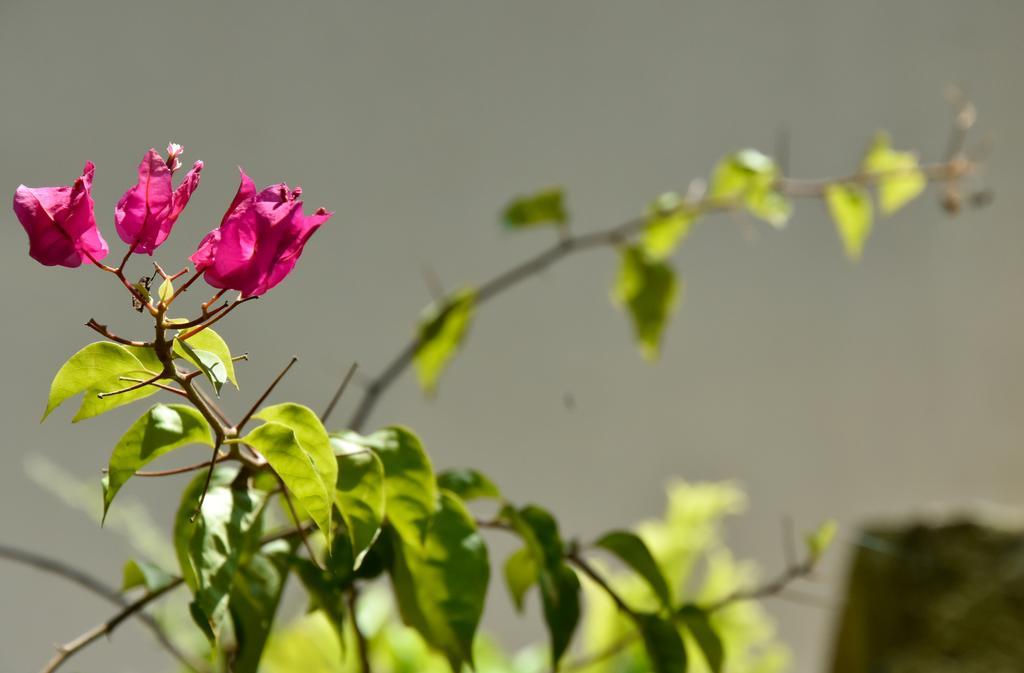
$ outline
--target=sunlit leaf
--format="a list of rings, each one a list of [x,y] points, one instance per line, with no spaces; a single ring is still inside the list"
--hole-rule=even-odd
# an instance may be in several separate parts
[[[863,160],[862,169],[864,173],[877,176],[879,206],[883,215],[890,215],[898,210],[921,194],[927,185],[926,177],[919,167],[918,157],[913,152],[897,151],[892,148],[888,134],[880,131],[875,137]]]
[[[483,609],[489,577],[489,565],[486,545],[477,530],[473,518],[453,494],[442,490],[423,545],[409,544],[399,535],[395,540],[395,559],[392,568],[393,585],[403,620],[418,631],[430,645],[444,653],[455,672],[462,670],[463,662],[472,665],[472,645]]]
[[[210,382],[218,396],[224,384],[228,379],[227,370],[222,359],[212,352],[200,349],[193,348],[190,342],[182,342],[175,340],[175,350],[180,352],[205,375]]]
[[[712,177],[709,193],[710,199],[724,201],[739,201],[754,215],[777,227],[785,225],[791,214],[792,208],[790,203],[776,188],[776,182],[780,176],[778,168],[771,158],[754,149],[745,149],[726,157],[719,162]]]
[[[317,462],[315,455],[304,447],[294,429],[277,422],[266,422],[253,430],[244,437],[243,441],[258,451],[268,462],[294,496],[297,503],[313,520],[330,542],[331,538],[331,522],[333,505],[334,481],[325,481],[325,473],[336,473],[337,465],[325,466]]]
[[[175,289],[172,281],[168,278],[163,280],[158,290],[158,296],[160,301],[166,304],[174,294]]]
[[[694,605],[685,605],[677,613],[678,619],[682,622],[693,637],[704,656],[710,670],[714,673],[721,673],[724,659],[724,647],[721,638],[711,623],[708,613]]]
[[[872,231],[873,213],[869,192],[862,186],[857,184],[834,183],[828,186],[825,191],[825,199],[848,257],[851,261],[857,261],[861,258],[866,241]]]
[[[501,493],[497,486],[485,475],[477,470],[469,468],[452,469],[441,472],[437,477],[438,486],[453,492],[464,501],[479,499],[501,499]]]
[[[406,544],[414,544],[425,539],[431,518],[436,508],[438,490],[432,465],[419,439],[411,430],[398,426],[392,426],[365,437],[351,432],[341,435],[348,441],[372,449],[380,459],[384,469],[387,518]]]
[[[338,462],[338,477],[336,495],[338,508],[343,516],[353,550],[353,567],[358,569],[362,563],[367,551],[379,536],[384,517],[386,498],[384,484],[385,477],[383,464],[374,451],[361,445],[345,440],[343,436],[337,435],[330,440]]]
[[[153,592],[165,587],[175,580],[171,574],[154,564],[139,560],[129,560],[125,565],[123,571],[122,592],[138,587],[143,587],[148,591]]]
[[[660,568],[647,546],[640,537],[633,533],[626,531],[613,531],[604,535],[594,543],[594,546],[601,548],[615,555],[648,583],[654,593],[666,608],[671,610],[673,602],[669,588]]]
[[[62,366],[51,383],[47,406],[42,418],[43,420],[64,401],[81,393],[94,398],[98,392],[111,392],[129,387],[133,383],[120,380],[121,377],[150,378],[161,370],[148,371],[134,354],[125,346],[108,342],[95,342],[81,349]],[[147,396],[157,391],[153,388],[130,392],[105,398],[102,404],[91,400],[87,409],[85,404],[76,416],[75,421],[91,417]]]
[[[549,188],[527,196],[518,197],[507,205],[503,213],[503,221],[506,227],[513,229],[522,229],[545,225],[555,225],[564,226],[568,220],[568,215],[563,202],[563,192],[561,188]]]
[[[507,587],[517,609],[521,613],[524,608],[525,595],[528,589],[537,582],[539,571],[537,560],[529,547],[522,547],[508,557],[504,565],[504,575]]]
[[[683,641],[676,627],[670,620],[654,614],[642,614],[637,616],[637,622],[652,669],[653,673],[684,673],[687,669],[687,655]]]
[[[446,366],[460,346],[466,334],[473,316],[476,299],[476,291],[472,289],[465,289],[456,293],[441,306],[433,305],[428,308],[420,322],[418,334],[419,344],[413,359],[420,387],[427,393],[433,393],[436,389],[438,379]]]
[[[686,205],[680,196],[672,191],[661,195],[649,206],[647,222],[640,240],[640,246],[649,260],[660,261],[670,258],[680,244],[687,236],[695,219],[695,215]]]
[[[110,458],[107,477],[104,490],[104,517],[118,491],[139,469],[156,458],[182,446],[194,443],[213,446],[210,427],[204,417],[194,407],[177,404],[167,405],[157,404],[136,421],[120,439]]]
[[[191,575],[196,584],[192,613],[194,617],[206,619],[198,622],[208,633],[219,634],[229,615],[229,596],[244,555],[255,548],[260,534],[259,517],[266,495],[254,489],[237,488],[230,484],[211,486],[204,500],[200,514],[194,523],[185,523],[193,527],[188,544],[187,560]]]
[[[626,308],[631,316],[636,337],[643,355],[648,359],[656,359],[659,353],[662,334],[669,315],[677,304],[680,293],[680,285],[672,268],[663,262],[651,262],[638,247],[629,247],[622,250],[621,264],[612,293],[612,298],[615,303]]]
[[[208,327],[188,338],[186,343],[195,350],[203,351],[213,354],[223,365],[226,378],[237,388],[238,387],[232,355],[226,342],[217,332]],[[175,353],[193,362],[198,368],[202,366],[188,355],[187,349],[182,348],[183,344],[180,339],[175,339],[174,344]]]

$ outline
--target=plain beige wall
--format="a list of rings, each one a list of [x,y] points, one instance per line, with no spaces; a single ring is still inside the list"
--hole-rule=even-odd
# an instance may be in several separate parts
[[[448,287],[481,280],[547,244],[546,231],[513,236],[497,228],[496,213],[511,194],[556,182],[566,185],[577,231],[608,226],[636,213],[652,196],[705,174],[721,153],[750,144],[771,151],[779,127],[790,129],[793,174],[834,175],[853,169],[868,136],[879,127],[933,159],[942,153],[950,122],[941,91],[949,81],[967,86],[996,145],[989,182],[998,195],[993,207],[951,221],[936,207],[934,193],[878,227],[860,266],[847,264],[821,205],[801,203],[787,232],[722,217],[702,223],[679,256],[688,291],[657,366],[644,365],[631,343],[627,322],[606,299],[615,257],[603,251],[572,259],[482,310],[467,346],[428,403],[405,376],[382,404],[372,423],[404,422],[419,431],[439,466],[475,464],[499,480],[513,499],[542,502],[558,512],[567,532],[584,536],[661,512],[665,480],[737,478],[749,492],[754,509],[729,529],[736,548],[774,570],[781,564],[780,521],[787,514],[803,527],[831,514],[850,527],[873,515],[907,515],[926,503],[1021,502],[1024,236],[1016,211],[1024,151],[1020,134],[1023,4],[1009,0],[984,2],[584,2],[71,2],[0,0],[0,190],[70,181],[86,158],[97,163],[96,202],[106,237],[116,240],[109,214],[145,149],[173,140],[207,163],[202,185],[158,259],[175,269],[222,212],[236,185],[235,164],[243,164],[260,185],[283,179],[303,185],[308,202],[337,210],[285,284],[236,315],[222,332],[253,360],[239,369],[245,392],[224,402],[237,413],[295,352],[302,360],[274,397],[321,406],[352,359],[374,373],[406,339],[427,296],[422,265],[434,267]],[[97,475],[115,438],[136,412],[123,411],[73,427],[65,411],[42,427],[37,422],[50,378],[62,360],[93,337],[82,325],[91,316],[129,332],[145,329],[107,278],[94,271],[45,269],[28,259],[25,235],[6,208],[0,215],[3,384],[0,540],[67,558],[114,582],[129,551],[122,540],[55,502],[23,476],[24,457],[40,453],[79,475]],[[110,612],[108,607],[71,585],[0,563],[0,672],[18,673],[41,666],[54,642],[70,638]],[[827,652],[832,612],[775,601],[769,605],[795,652],[795,671],[818,671]],[[75,671],[156,671],[165,661],[139,626],[129,625],[79,658]],[[168,525],[183,481],[132,483],[124,495],[145,503]],[[540,634],[538,620],[513,620],[499,580],[487,622],[512,643]],[[842,568],[836,558],[810,592],[833,599]]]

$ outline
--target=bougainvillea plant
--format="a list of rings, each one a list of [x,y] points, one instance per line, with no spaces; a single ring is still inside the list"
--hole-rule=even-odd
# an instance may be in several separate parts
[[[509,502],[493,480],[471,468],[437,472],[415,432],[398,425],[360,434],[381,394],[411,365],[428,392],[464,341],[476,309],[510,287],[572,253],[611,245],[622,252],[611,299],[628,312],[640,351],[655,358],[681,288],[670,259],[698,220],[715,212],[747,213],[777,229],[786,224],[795,198],[824,199],[848,257],[860,258],[878,210],[887,217],[920,195],[930,181],[942,184],[946,210],[954,210],[977,165],[963,146],[974,111],[961,108],[950,154],[939,163],[921,164],[913,153],[893,149],[886,134],[877,135],[855,173],[835,179],[799,180],[786,177],[773,159],[750,148],[727,156],[716,167],[705,190],[695,183],[686,194],[662,194],[642,216],[606,230],[573,234],[562,191],[549,188],[515,200],[504,209],[503,221],[512,230],[551,227],[558,235],[549,248],[481,285],[458,290],[427,308],[412,339],[364,390],[347,425],[327,428],[353,367],[322,414],[300,403],[268,401],[287,366],[239,419],[229,419],[216,401],[229,385],[237,388],[236,357],[214,326],[250,300],[266,294],[291,274],[311,237],[333,214],[322,207],[307,214],[299,190],[280,182],[259,190],[245,173],[218,226],[202,238],[186,267],[171,274],[154,261],[152,275],[132,283],[125,268],[138,255],[153,255],[177,226],[205,168],[199,161],[175,184],[183,149],[171,143],[164,155],[150,149],[138,167],[138,180],[114,206],[114,227],[127,248],[116,267],[105,264],[110,248],[98,228],[91,191],[96,168],[89,162],[70,186],[16,189],[13,210],[28,235],[30,257],[47,266],[97,267],[130,294],[133,308],[152,317],[153,332],[126,338],[93,318],[86,324],[104,339],[87,345],[63,363],[52,383],[43,419],[63,404],[81,395],[76,422],[156,395],[167,398],[144,411],[116,443],[102,478],[102,515],[117,507],[117,496],[132,478],[195,474],[185,487],[171,533],[177,569],[135,559],[125,566],[125,586],[112,599],[123,606],[114,616],[59,648],[43,671],[51,671],[130,617],[142,618],[186,669],[196,671],[288,671],[288,634],[277,614],[286,582],[291,577],[346,651],[344,670],[418,670],[396,664],[397,640],[382,653],[377,630],[353,618],[369,587],[385,576],[401,620],[417,640],[424,672],[437,654],[454,672],[473,666],[479,643],[477,633],[492,575],[501,575],[517,607],[535,590],[548,634],[547,667],[598,670],[616,660],[629,669],[677,673],[694,666],[713,671],[737,670],[747,661],[723,634],[731,608],[778,592],[811,572],[835,531],[829,523],[808,535],[805,555],[764,585],[718,584],[697,595],[683,581],[695,559],[682,536],[693,528],[668,522],[637,531],[612,530],[588,542],[565,536],[552,513],[535,504]],[[144,609],[180,586],[191,594],[187,613],[206,646],[185,649]],[[590,602],[604,644],[571,654],[584,609],[583,588],[605,597]],[[148,464],[184,447],[207,447],[206,461],[154,472]],[[494,529],[517,538],[519,549],[495,565],[483,533]],[[201,281],[211,288],[193,302]],[[273,641],[276,622],[284,635]]]

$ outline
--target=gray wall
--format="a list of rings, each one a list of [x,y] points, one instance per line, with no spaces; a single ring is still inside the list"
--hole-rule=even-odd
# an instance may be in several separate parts
[[[416,313],[429,298],[419,269],[430,264],[449,287],[482,279],[547,244],[545,232],[513,236],[497,229],[496,212],[512,193],[552,183],[565,183],[578,231],[607,226],[634,214],[652,196],[704,174],[722,152],[752,144],[770,151],[780,125],[792,130],[791,168],[796,175],[834,175],[854,168],[868,134],[881,127],[933,159],[942,153],[950,119],[940,92],[949,81],[968,87],[996,144],[989,182],[998,195],[993,207],[952,221],[928,198],[878,226],[862,265],[847,264],[821,205],[804,203],[784,234],[724,217],[703,223],[680,255],[688,292],[657,366],[644,365],[631,344],[627,323],[606,300],[615,258],[606,251],[579,257],[518,288],[480,313],[468,347],[444,379],[438,399],[424,402],[407,376],[384,401],[373,423],[404,422],[418,430],[440,466],[474,464],[499,478],[513,499],[544,502],[560,513],[565,529],[584,536],[660,512],[665,480],[735,478],[749,491],[753,510],[729,529],[731,542],[770,571],[780,566],[780,519],[788,514],[805,527],[830,514],[851,528],[871,515],[907,515],[926,503],[1021,502],[1023,236],[1014,206],[1021,181],[1020,89],[1022,4],[1015,2],[453,2],[67,2],[0,1],[0,191],[69,181],[87,158],[98,164],[94,193],[107,239],[117,241],[108,214],[146,148],[175,140],[207,163],[202,186],[158,258],[175,269],[218,218],[236,186],[236,163],[263,185],[283,178],[303,185],[308,202],[338,210],[313,241],[294,275],[260,302],[244,307],[222,332],[254,360],[240,367],[245,392],[226,396],[227,408],[240,411],[294,352],[303,359],[275,396],[321,406],[352,359],[372,373],[407,339]],[[105,276],[93,270],[44,269],[27,258],[25,235],[6,208],[0,214],[4,434],[0,540],[60,555],[114,582],[128,550],[123,542],[42,492],[23,475],[24,456],[40,453],[79,475],[97,475],[131,410],[72,427],[65,411],[42,427],[37,423],[50,378],[63,358],[93,338],[81,324],[93,316],[127,333],[146,328]],[[69,584],[0,564],[0,671],[34,670],[49,656],[52,643],[75,636],[110,610]],[[796,671],[820,671],[834,614],[828,610],[773,601],[783,636],[794,646]],[[79,659],[76,671],[153,671],[149,636],[132,624]],[[145,503],[168,525],[182,481],[131,483],[124,495]],[[536,623],[513,620],[497,582],[489,623],[512,643],[540,634]],[[833,599],[843,567],[834,561],[811,592]]]

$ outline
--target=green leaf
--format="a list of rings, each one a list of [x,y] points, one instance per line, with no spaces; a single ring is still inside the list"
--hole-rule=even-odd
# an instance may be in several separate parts
[[[183,492],[174,520],[173,531],[173,540],[176,554],[183,579],[194,594],[198,589],[198,582],[190,555],[191,540],[198,529],[196,523],[191,520],[206,480],[206,473],[200,472],[192,480]],[[221,464],[216,466],[210,478],[210,489],[219,488],[229,485],[238,473],[238,464]]]
[[[806,536],[806,544],[811,563],[817,563],[834,541],[838,528],[838,523],[834,520],[829,519],[820,524],[818,528]]]
[[[879,204],[882,215],[890,215],[898,210],[921,194],[927,185],[926,175],[920,170],[917,156],[911,152],[897,151],[892,148],[888,134],[880,131],[875,137],[863,160],[862,171],[867,174],[879,176],[877,180]]]
[[[175,339],[175,350],[183,353],[185,358],[200,369],[214,388],[215,392],[219,396],[224,383],[228,381],[227,369],[220,357],[213,353],[202,349],[195,349],[189,342],[182,342]]]
[[[233,360],[229,347],[223,338],[211,328],[206,328],[187,339],[187,344],[196,350],[205,351],[214,355],[223,365],[226,377],[237,389],[238,387]],[[176,338],[174,342],[174,349],[177,354],[191,361],[198,367],[202,367],[201,363],[190,357],[181,340]]]
[[[231,658],[231,673],[256,673],[283,593],[292,549],[286,541],[279,540],[267,544],[238,568],[238,572],[233,579],[229,601],[229,605],[234,627],[235,643]]]
[[[441,491],[437,510],[432,519],[423,545],[409,544],[400,535],[395,538],[395,557],[392,569],[393,585],[403,620],[418,631],[430,645],[446,655],[454,671],[461,671],[463,663],[472,664],[472,645],[483,610],[489,578],[489,565],[486,545],[476,528],[474,520],[456,496],[446,491]]]
[[[379,536],[384,519],[386,498],[384,484],[385,475],[383,463],[372,450],[344,439],[341,435],[331,436],[331,443],[337,457],[338,477],[336,494],[337,504],[345,522],[353,551],[353,568],[359,569],[367,552]]]
[[[203,502],[202,509],[194,524],[186,524],[194,527],[188,543],[188,564],[196,585],[193,615],[206,620],[199,624],[215,635],[219,634],[229,615],[229,597],[244,555],[253,550],[258,542],[261,527],[259,521],[265,500],[265,494],[254,489],[236,488],[231,484],[210,487]]]
[[[563,202],[563,192],[561,188],[549,188],[530,195],[518,197],[511,202],[505,207],[502,218],[505,226],[510,229],[522,229],[551,224],[563,226],[568,222],[568,215]]]
[[[552,664],[555,668],[567,649],[578,625],[580,614],[580,583],[575,571],[564,562],[564,546],[559,533],[557,523],[547,510],[531,505],[518,510],[510,506],[503,507],[500,515],[521,537],[532,555],[537,568],[537,578],[541,593],[542,607],[551,642]]]
[[[107,342],[95,342],[80,350],[65,362],[52,381],[47,406],[41,420],[46,419],[51,412],[68,399],[82,393],[94,399],[99,392],[111,392],[132,386],[131,382],[120,381],[120,377],[149,378],[161,370],[148,371],[131,350],[124,346]],[[157,392],[154,388],[134,391],[94,401],[85,401],[73,421],[91,417]]]
[[[673,191],[659,196],[649,207],[647,222],[640,241],[640,245],[647,258],[653,261],[661,261],[671,257],[680,244],[687,236],[695,219],[695,213],[688,209],[682,198]]]
[[[140,586],[151,592],[156,591],[168,585],[175,580],[173,576],[158,566],[144,561],[134,560],[128,560],[125,565],[123,571],[123,580],[121,590],[126,591]]]
[[[662,334],[668,318],[677,303],[681,289],[673,269],[664,262],[652,262],[637,246],[623,249],[620,269],[612,293],[612,301],[628,310],[632,320],[636,337],[643,355],[650,360],[656,359],[659,353]]]
[[[438,489],[432,465],[419,439],[411,430],[398,426],[393,426],[364,437],[350,431],[342,435],[346,440],[374,450],[383,465],[385,477],[384,484],[388,520],[406,544],[414,544],[425,539],[431,518],[436,508]]]
[[[254,418],[268,422],[278,423],[292,429],[303,451],[312,461],[315,469],[332,500],[334,491],[338,481],[338,463],[328,434],[317,414],[306,406],[294,403],[284,403],[265,407],[254,414]],[[325,531],[329,545],[332,536]]]
[[[606,534],[596,541],[594,545],[615,555],[648,583],[654,593],[666,608],[672,609],[672,597],[667,583],[656,561],[646,545],[640,537],[633,533],[625,531],[614,531]]]
[[[474,313],[476,298],[476,289],[463,289],[446,300],[441,306],[433,305],[427,308],[420,322],[418,333],[418,347],[413,358],[418,380],[422,389],[429,394],[435,391],[439,377],[464,340]]]
[[[712,625],[708,613],[693,604],[682,607],[678,612],[678,616],[686,626],[701,650],[712,673],[721,673],[724,659],[724,648],[721,638]]]
[[[539,570],[537,562],[529,547],[524,546],[509,556],[504,565],[504,576],[508,590],[518,611],[522,614],[524,607],[525,593],[538,580]]]
[[[165,278],[159,287],[158,292],[159,301],[166,304],[174,294],[175,289],[172,281],[168,278]]]
[[[827,186],[825,192],[825,199],[848,257],[852,261],[857,261],[861,258],[866,241],[872,231],[873,215],[869,192],[862,186],[857,184],[834,183]]]
[[[332,551],[327,569],[322,569],[308,559],[297,557],[292,558],[292,564],[310,597],[309,611],[322,610],[336,633],[340,646],[344,651],[346,643],[345,623],[347,618],[347,591],[352,585],[354,577],[352,548],[347,535],[335,535]]]
[[[687,655],[683,641],[675,626],[671,621],[654,614],[639,614],[636,620],[652,669],[653,673],[684,673],[687,669]]]
[[[501,493],[497,486],[484,474],[474,469],[467,468],[463,469],[452,469],[444,471],[437,476],[438,487],[451,491],[457,495],[464,501],[479,499],[501,499]]]
[[[137,420],[120,439],[110,458],[107,477],[104,490],[104,519],[114,497],[123,485],[142,467],[158,457],[184,445],[195,443],[213,447],[210,428],[204,417],[191,406],[175,404],[169,405],[157,404]]]
[[[327,466],[317,462],[317,456],[304,446],[295,430],[279,422],[267,422],[248,433],[242,441],[255,449],[265,458],[280,477],[299,505],[313,520],[324,534],[330,544],[333,503],[334,481],[325,480],[325,476],[336,475],[337,465],[332,458]]]
[[[785,225],[791,215],[792,207],[789,201],[774,188],[779,175],[779,169],[771,158],[754,149],[745,149],[726,157],[720,161],[714,172],[708,197],[716,200],[729,201],[736,200],[741,201],[752,214],[768,222],[777,228]]]

